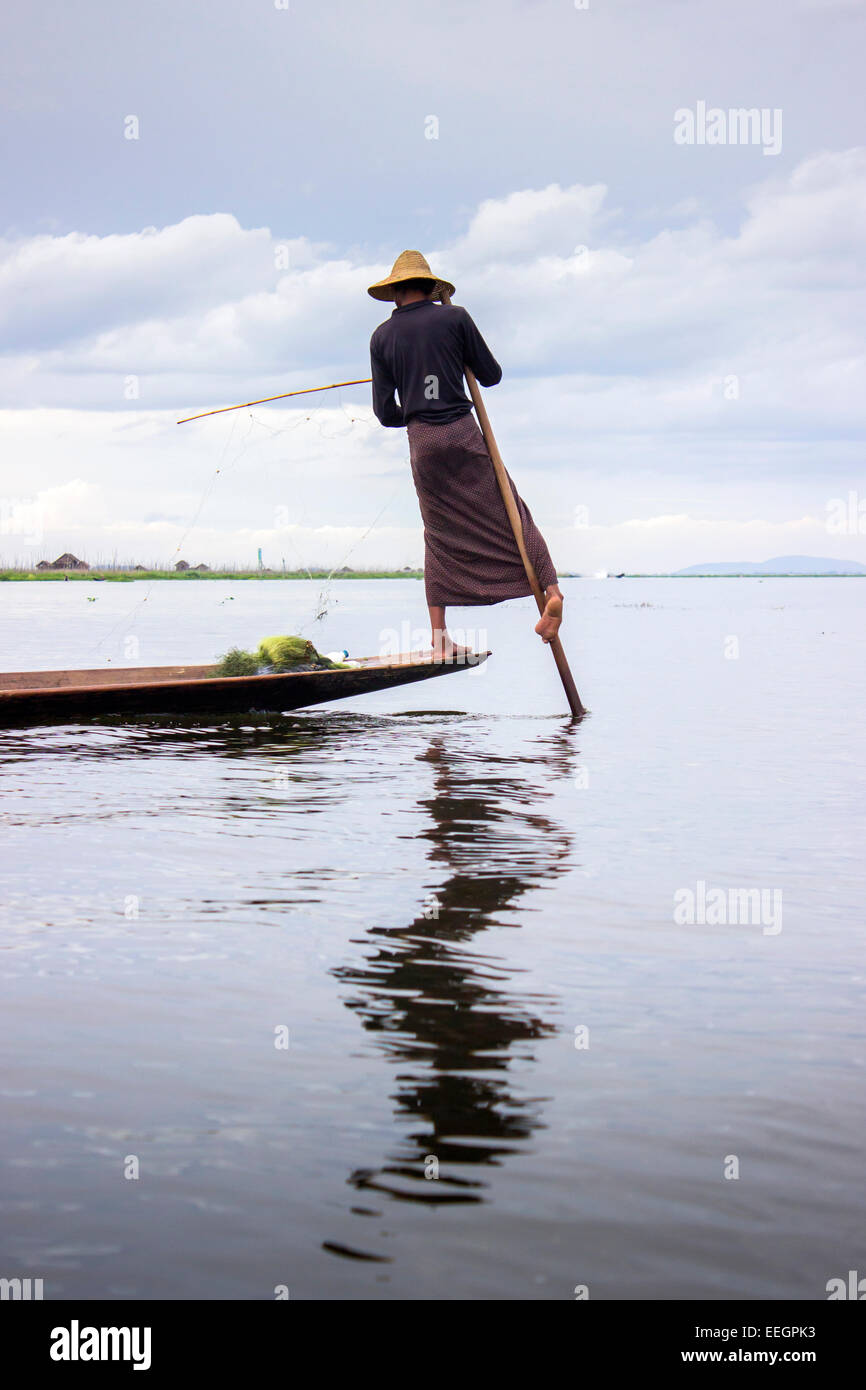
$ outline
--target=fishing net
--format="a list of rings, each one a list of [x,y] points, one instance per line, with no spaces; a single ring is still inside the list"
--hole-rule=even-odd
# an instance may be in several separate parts
[[[297,635],[280,635],[263,639],[255,653],[236,648],[231,649],[222,657],[215,672],[222,676],[240,676],[335,669],[346,669],[348,663],[336,661],[319,653],[311,641]]]
[[[361,440],[381,430],[369,406],[344,402],[338,398],[327,406],[277,411],[264,405],[208,422],[216,462],[193,509],[180,527],[161,573],[141,577],[146,590],[100,639],[94,649],[103,648],[119,631],[130,632],[143,605],[160,601],[153,587],[160,577],[178,569],[213,514],[213,500],[225,502],[226,496],[244,498],[248,478],[273,486],[274,497],[285,496],[288,504],[274,509],[286,514],[268,566],[250,565],[236,577],[304,576],[315,584],[308,618],[298,620],[298,636],[278,639],[285,642],[303,642],[328,615],[335,601],[334,585],[349,572],[349,563],[379,524],[398,494],[410,487],[408,458],[394,485],[393,472],[378,465],[372,475],[365,469],[365,492],[372,504],[360,526],[332,528],[335,535],[351,530],[345,548],[338,551],[333,540],[326,564],[314,550],[317,528],[325,528],[333,513],[326,481],[312,506],[309,495],[310,478],[316,481],[317,460],[329,454],[320,441],[340,441],[354,434]],[[285,664],[276,666],[261,646],[256,650],[230,649],[221,659],[220,670],[227,675],[273,670],[323,669],[314,645],[306,657],[284,651],[281,658]],[[232,578],[231,567],[211,566],[210,573]],[[296,484],[301,478],[307,485],[306,496]],[[185,423],[184,430],[197,430],[203,426]],[[186,570],[190,578],[205,565]]]

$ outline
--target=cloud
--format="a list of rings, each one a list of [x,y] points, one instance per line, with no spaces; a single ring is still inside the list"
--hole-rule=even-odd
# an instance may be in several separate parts
[[[274,283],[274,257],[271,234],[265,229],[244,230],[229,214],[216,213],[185,218],[181,223],[159,230],[152,226],[134,234],[99,237],[73,233],[60,237],[46,235],[0,242],[0,325],[6,350],[37,351],[85,342],[98,331],[158,319],[171,323],[221,302],[230,302],[240,283],[248,290]],[[289,247],[292,257],[303,262],[311,252],[301,238]]]
[[[593,542],[619,547],[617,526],[667,514],[685,515],[696,547],[679,562],[705,559],[701,511],[744,525],[756,517],[821,516],[825,496],[862,484],[863,401],[866,397],[864,270],[859,253],[866,230],[866,150],[821,152],[747,190],[739,228],[720,230],[685,198],[671,215],[674,224],[641,237],[623,223],[603,184],[548,185],[482,201],[453,240],[427,255],[455,283],[506,370],[494,399],[497,434],[545,525],[555,525],[561,509],[606,496],[608,513]],[[225,545],[275,541],[274,508],[291,504],[294,532],[330,554],[327,527],[362,532],[402,478],[390,564],[418,559],[417,522],[402,433],[380,430],[372,419],[366,388],[299,404],[176,427],[173,420],[194,410],[366,373],[368,335],[383,312],[364,292],[388,267],[298,236],[288,241],[219,213],[125,236],[39,236],[0,245],[6,348],[0,363],[0,429],[7,496],[18,495],[21,475],[53,494],[65,523],[94,545],[115,526],[132,540],[170,546],[174,518],[190,517],[220,457],[227,463],[202,523]],[[627,555],[663,553],[684,531],[656,526],[652,541],[621,533]],[[72,483],[99,489],[83,502]],[[776,550],[803,548],[778,538]]]
[[[600,185],[525,190],[482,203],[464,233],[431,257],[458,282],[458,301],[468,303],[511,375],[568,374],[694,380],[701,374],[770,374],[777,395],[789,373],[795,401],[802,401],[802,376],[837,370],[848,380],[862,352],[864,273],[859,253],[866,231],[866,151],[816,155],[783,179],[771,179],[750,191],[741,229],[727,236],[699,216],[640,241],[625,237]],[[265,230],[244,231],[231,216],[216,214],[129,237],[40,237],[5,249],[0,278],[5,300],[7,347],[0,376],[4,404],[116,407],[126,396],[126,377],[136,377],[141,400],[153,406],[221,403],[306,383],[299,375],[366,367],[366,345],[376,312],[364,288],[386,268],[332,256],[303,238],[281,243]]]
[[[611,525],[593,526],[577,532],[551,527],[546,536],[560,567],[587,575],[604,572],[667,572],[696,563],[763,560],[778,555],[803,554],[843,559],[852,557],[851,544],[828,535],[823,518],[816,516],[795,518],[781,522],[759,517],[747,521],[714,519],[685,513],[626,519]]]
[[[541,190],[525,190],[509,194],[505,198],[484,200],[471,220],[467,232],[456,241],[449,253],[457,266],[467,269],[490,263],[496,265],[536,261],[548,255],[569,257],[577,244],[585,242],[607,220],[602,216],[607,190],[603,184],[588,186],[579,185],[563,188],[554,183]]]

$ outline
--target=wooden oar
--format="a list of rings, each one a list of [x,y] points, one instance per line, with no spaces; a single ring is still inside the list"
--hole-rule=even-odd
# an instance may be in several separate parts
[[[523,565],[540,613],[544,613],[546,601],[534,567],[526,549],[521,518],[495,438],[477,380],[469,367],[464,365],[464,373],[482,433],[492,462],[505,507]],[[586,712],[575,685],[561,641],[557,635],[547,644],[552,652],[572,714],[578,716]],[[440,296],[443,303],[450,304],[450,294],[443,290]]]

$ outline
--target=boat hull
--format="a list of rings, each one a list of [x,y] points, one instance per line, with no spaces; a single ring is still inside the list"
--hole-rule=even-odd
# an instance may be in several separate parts
[[[485,661],[489,653],[473,654],[469,661],[433,661],[429,654],[363,659],[355,668],[235,677],[216,676],[214,666],[186,666],[79,671],[18,672],[0,675],[0,727],[74,723],[105,716],[184,715],[189,716],[291,711],[452,674]]]

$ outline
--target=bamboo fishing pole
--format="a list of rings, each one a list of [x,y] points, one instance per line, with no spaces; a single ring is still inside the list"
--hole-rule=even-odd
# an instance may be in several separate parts
[[[479,423],[493,466],[508,517],[523,565],[540,613],[545,613],[546,601],[534,567],[526,549],[522,522],[505,466],[498,448],[475,375],[468,366],[464,365],[464,373]],[[557,634],[547,643],[553,655],[572,714],[578,717],[586,712],[578,694],[562,644]],[[450,294],[443,289],[440,297],[444,304],[450,304]]]
[[[309,388],[283,393],[270,397],[212,410],[179,420],[177,424],[185,423],[217,414],[283,399],[316,392],[361,384],[368,384],[373,378],[367,378]]]

